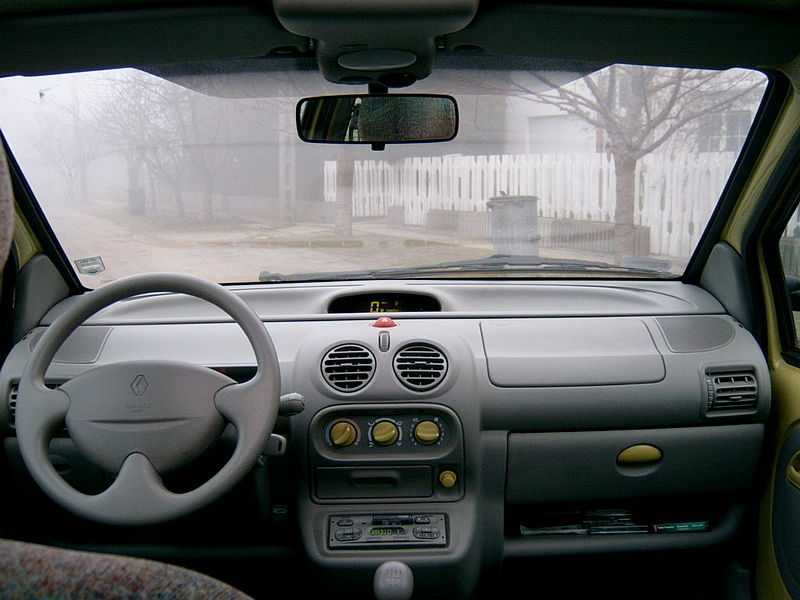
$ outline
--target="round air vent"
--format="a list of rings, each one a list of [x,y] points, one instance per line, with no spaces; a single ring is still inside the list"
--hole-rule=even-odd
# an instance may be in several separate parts
[[[331,349],[324,357],[321,364],[322,375],[328,384],[335,389],[342,392],[353,392],[365,386],[373,376],[375,369],[375,360],[373,355],[366,347],[356,344],[342,344]]]
[[[441,383],[447,371],[447,361],[442,351],[431,344],[415,343],[401,348],[394,357],[394,367],[395,373],[404,386],[415,391],[425,391],[433,389]]]

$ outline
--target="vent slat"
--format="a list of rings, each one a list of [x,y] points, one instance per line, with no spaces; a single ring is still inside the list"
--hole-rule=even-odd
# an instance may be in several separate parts
[[[9,420],[9,424],[13,429],[15,426],[15,422],[16,410],[18,391],[18,384],[12,384],[9,393],[7,402],[8,402]]]
[[[707,413],[719,412],[752,411],[757,408],[758,390],[756,378],[752,373],[740,372],[741,373],[707,373],[706,378],[708,393],[708,400]]]
[[[353,392],[365,386],[372,378],[375,368],[375,359],[371,352],[365,347],[355,344],[343,344],[328,351],[321,361],[322,374],[326,382],[333,388],[342,392]]]
[[[413,344],[400,349],[395,356],[394,363],[395,374],[398,378],[407,388],[417,391],[426,391],[434,388],[442,382],[447,370],[447,361],[442,351],[433,345],[423,344]]]
[[[715,408],[722,408],[724,407],[733,408],[749,406],[753,406],[755,402],[751,400],[747,402],[739,402],[741,401],[733,402],[721,402],[717,401],[714,405]]]

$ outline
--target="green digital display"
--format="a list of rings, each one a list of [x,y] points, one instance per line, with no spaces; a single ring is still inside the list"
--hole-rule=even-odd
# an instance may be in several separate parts
[[[370,531],[370,536],[383,536],[398,535],[402,535],[406,533],[404,527],[373,527]]]
[[[331,301],[328,309],[328,313],[382,313],[440,311],[441,307],[437,299],[423,294],[405,293],[379,293],[375,294],[355,294],[339,297]]]
[[[401,312],[403,309],[400,300],[370,300],[369,307],[369,313],[384,312]]]

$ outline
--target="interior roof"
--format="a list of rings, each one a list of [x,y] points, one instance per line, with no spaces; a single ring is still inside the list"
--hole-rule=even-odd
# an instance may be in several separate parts
[[[705,0],[700,2],[661,0],[644,6],[641,2],[590,3],[572,0],[571,4],[483,1],[475,19],[465,30],[444,37],[444,47],[452,52],[478,47],[495,54],[518,54],[548,58],[719,68],[738,66],[780,69],[800,54],[800,38],[797,34],[800,12],[800,0]],[[141,66],[204,60],[258,57],[279,53],[308,53],[308,40],[284,30],[267,0],[223,4],[208,2],[135,0],[19,0],[0,5],[0,75],[49,73],[129,66]],[[354,13],[354,24],[360,17]]]
[[[40,14],[58,12],[77,11],[112,10],[155,7],[205,5],[216,4],[212,1],[181,0],[16,0],[12,3],[0,4],[0,14]],[[800,8],[800,0],[657,0],[646,5],[652,7],[708,9],[722,8],[727,9],[741,9],[773,12]],[[564,1],[552,0],[546,4],[568,6],[582,5],[616,7],[626,6],[642,8],[646,4],[640,0],[619,0],[615,1],[577,0]],[[482,7],[493,6],[503,3],[528,4],[545,4],[521,0],[502,2],[495,0],[482,0]],[[270,5],[269,0],[253,0],[243,3],[262,7]]]

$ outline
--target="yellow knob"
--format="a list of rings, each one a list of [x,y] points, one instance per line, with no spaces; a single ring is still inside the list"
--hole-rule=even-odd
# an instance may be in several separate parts
[[[333,425],[330,431],[330,439],[333,444],[338,447],[346,447],[351,445],[356,441],[357,435],[357,431],[355,427],[352,423],[345,421],[339,421]]]
[[[440,484],[446,488],[450,488],[454,487],[457,481],[456,473],[450,470],[447,470],[440,473],[439,478]]]
[[[427,420],[419,423],[414,430],[414,437],[420,444],[427,445],[431,445],[435,443],[439,440],[441,433],[439,425],[433,421]]]
[[[389,421],[381,421],[374,426],[372,430],[372,440],[376,443],[383,446],[388,446],[394,444],[397,440],[399,436],[399,431],[396,425]]]

